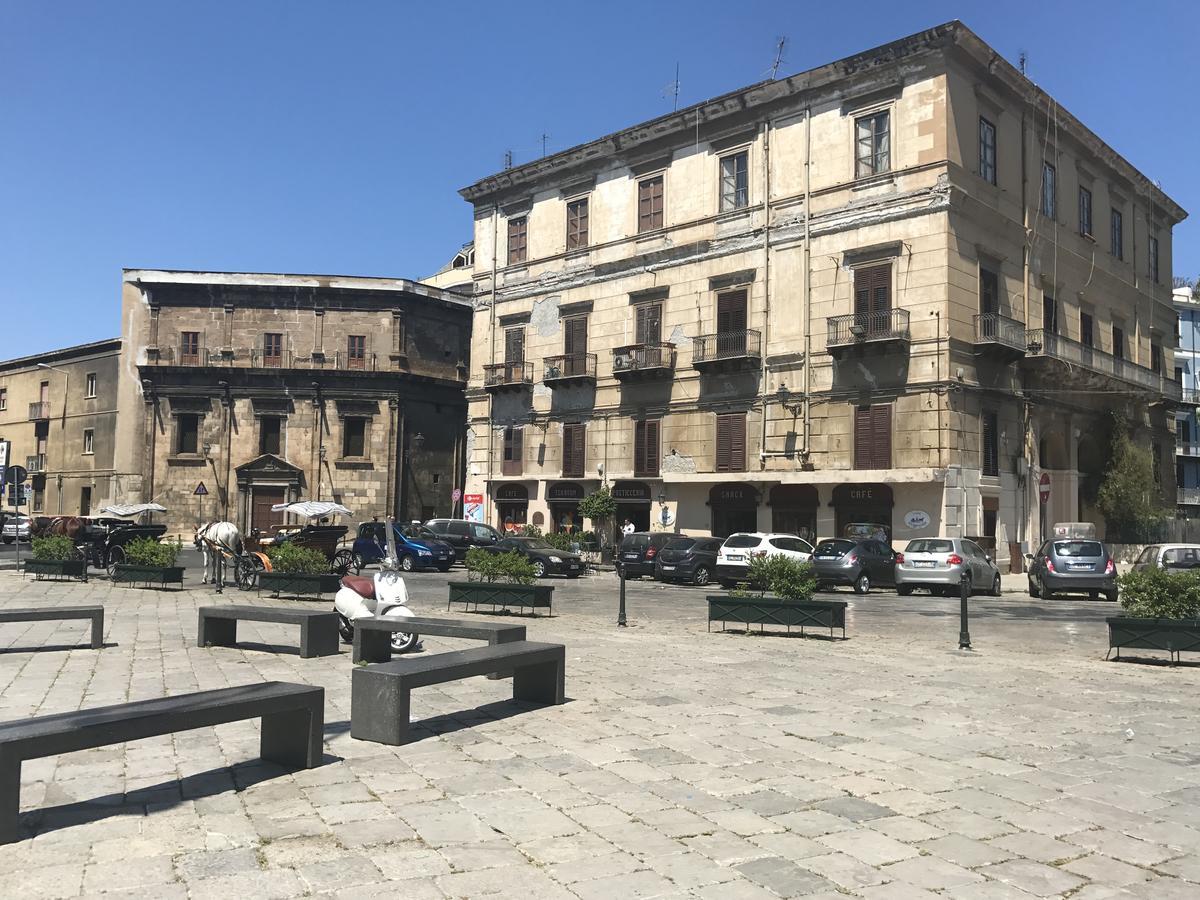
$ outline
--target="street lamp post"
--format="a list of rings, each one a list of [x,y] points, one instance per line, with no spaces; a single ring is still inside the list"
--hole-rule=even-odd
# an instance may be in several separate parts
[[[971,577],[968,569],[965,567],[960,579],[960,627],[959,650],[972,650],[968,620],[968,604],[971,587]]]
[[[203,513],[204,494],[199,494],[199,522],[201,525],[205,524]],[[205,461],[210,461],[210,455],[212,447],[210,443],[206,442],[202,445],[202,450]]]

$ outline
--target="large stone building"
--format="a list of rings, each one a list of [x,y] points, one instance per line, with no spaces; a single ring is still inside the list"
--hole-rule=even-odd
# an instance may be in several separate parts
[[[173,531],[185,531],[201,519],[229,519],[245,530],[269,528],[283,519],[270,506],[293,499],[333,499],[348,507],[359,521],[393,514],[402,520],[450,514],[465,450],[465,398],[471,319],[471,305],[459,295],[413,281],[361,277],[125,270],[123,284],[123,321],[117,459],[140,477],[124,499],[155,501],[169,508],[166,519]],[[208,495],[195,494],[202,481]]]
[[[1191,521],[1200,519],[1200,419],[1197,414],[1200,403],[1200,288],[1183,286],[1173,290],[1173,300],[1178,319],[1178,344],[1175,349],[1174,362],[1176,377],[1183,389],[1183,401],[1176,414],[1177,437],[1175,442],[1178,515]]]
[[[1054,521],[1099,518],[1092,505],[1108,409],[1127,414],[1138,438],[1169,462],[1178,384],[1172,377],[1171,229],[1186,213],[1134,167],[961,23],[953,22],[791,77],[766,81],[483,179],[460,192],[474,207],[475,324],[471,357],[468,492],[483,494],[486,517],[555,527],[577,523],[577,499],[606,482],[636,525],[721,534],[758,527],[830,535],[852,522],[883,522],[898,540],[938,533],[978,536],[1012,561]],[[1163,500],[1174,502],[1169,476]]]
[[[0,362],[0,441],[10,441],[11,463],[25,467],[29,473],[21,511],[42,514],[88,514],[121,496],[125,486],[132,480],[129,471],[116,468],[114,461],[117,427],[118,363],[122,341],[111,339]],[[2,508],[12,509],[14,496],[7,489]]]

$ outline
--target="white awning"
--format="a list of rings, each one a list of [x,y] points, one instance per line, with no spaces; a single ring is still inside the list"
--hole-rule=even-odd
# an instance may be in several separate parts
[[[107,506],[99,510],[99,514],[104,515],[105,514],[120,517],[134,517],[147,512],[167,512],[165,507],[156,503],[143,503],[141,504],[119,505]]]
[[[272,511],[278,512],[282,511],[304,518],[321,518],[333,515],[354,515],[351,511],[342,505],[331,501],[314,501],[308,500],[272,505]]]

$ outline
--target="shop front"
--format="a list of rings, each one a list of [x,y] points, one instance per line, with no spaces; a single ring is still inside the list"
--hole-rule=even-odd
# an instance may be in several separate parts
[[[715,485],[710,491],[708,503],[711,511],[711,534],[716,537],[725,537],[738,532],[757,532],[757,519],[759,500],[758,492],[749,484],[723,483]]]
[[[649,486],[642,482],[634,481],[616,481],[610,491],[616,504],[616,521],[619,528],[628,520],[632,523],[635,531],[645,532],[650,530],[652,497]]]
[[[797,535],[812,543],[816,542],[819,499],[817,488],[813,485],[791,484],[780,484],[773,487],[770,492],[768,502],[771,507],[772,531]]]
[[[525,485],[514,483],[503,483],[496,488],[495,499],[500,530],[506,533],[514,533],[520,531],[527,522],[529,502],[528,489]]]
[[[570,482],[556,482],[547,487],[546,497],[550,515],[549,530],[555,533],[573,533],[583,529],[583,523],[579,513],[579,505],[584,496],[584,490],[581,484]]]
[[[878,483],[839,484],[833,488],[830,504],[835,510],[835,535],[845,536],[849,525],[864,526],[881,526],[890,542],[893,531],[892,521],[894,501],[892,488],[886,484]],[[855,528],[856,533],[863,535],[874,535],[875,528]]]

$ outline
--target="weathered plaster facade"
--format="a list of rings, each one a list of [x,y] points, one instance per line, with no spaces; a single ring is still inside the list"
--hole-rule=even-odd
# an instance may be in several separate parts
[[[1170,459],[1173,317],[1170,303],[1171,227],[1186,215],[1173,201],[960,23],[954,22],[789,78],[764,82],[484,179],[461,191],[474,206],[475,325],[472,337],[467,491],[485,495],[488,520],[521,519],[552,528],[570,520],[570,499],[606,482],[633,501],[622,510],[639,524],[697,533],[751,527],[835,533],[848,521],[886,521],[898,541],[938,532],[987,537],[1003,561],[1039,537],[1044,522],[1090,518],[1096,439],[1108,408],[1125,409],[1140,437]],[[745,414],[744,460],[718,466],[719,419]],[[1055,168],[1052,214],[1041,214],[1043,160]],[[1092,236],[1081,235],[1079,187],[1091,191]],[[573,474],[564,473],[564,434],[576,441],[582,424],[583,466],[566,447]],[[1110,209],[1122,215],[1121,248],[1109,247]],[[636,460],[637,422],[658,453]],[[1044,471],[1052,481],[1050,502],[1040,508],[1036,484]],[[868,142],[863,166],[861,137],[872,126],[887,133]]]

